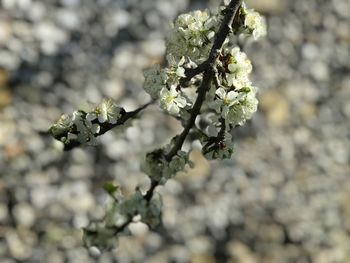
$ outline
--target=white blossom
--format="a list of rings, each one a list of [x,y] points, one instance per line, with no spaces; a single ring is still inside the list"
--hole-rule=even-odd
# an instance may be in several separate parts
[[[223,107],[222,113],[221,114],[224,119],[229,123],[235,125],[242,125],[244,124],[246,120],[251,119],[252,115],[257,111],[258,100],[256,98],[256,93],[255,88],[251,87],[250,86],[250,91],[242,93],[245,94],[239,102],[232,105],[228,107]]]
[[[247,57],[245,53],[240,51],[238,47],[225,51],[229,53],[229,62],[228,67],[227,65],[229,71],[226,75],[227,85],[229,86],[233,86],[237,89],[239,89],[249,84],[249,80],[248,76],[251,72],[252,70],[252,66],[250,61]]]
[[[248,33],[252,34],[252,35],[255,41],[256,40],[266,35],[266,22],[264,17],[262,16],[257,12],[252,9],[247,9],[244,4],[243,6],[245,15],[244,26],[246,27],[246,31],[248,31]]]
[[[220,89],[217,89],[216,94],[222,102],[223,105],[230,106],[234,104],[237,100],[239,93],[232,91],[226,92],[226,90],[222,88],[218,88]]]
[[[219,88],[216,90],[216,94],[217,98],[210,103],[209,102],[209,107],[213,109],[218,113],[221,111],[221,107],[224,106],[228,107],[232,105],[238,101],[239,97],[239,93],[232,91],[227,92],[224,88]]]
[[[69,116],[65,114],[63,114],[57,122],[51,126],[50,130],[49,130],[52,135],[56,138],[57,138],[67,133],[71,127],[72,123],[72,118]]]
[[[121,115],[120,112],[121,112],[121,108],[116,105],[112,100],[103,100],[101,104],[94,109],[94,111],[88,113],[86,117],[87,120],[90,121],[97,119],[98,119],[99,123],[103,123],[107,122],[111,124],[116,124]]]
[[[166,44],[167,48],[167,52],[173,54],[176,58],[180,58],[183,56],[187,56],[196,62],[200,61],[205,59],[210,50],[210,44],[215,34],[216,28],[218,25],[218,18],[215,16],[209,16],[209,13],[205,11],[194,11],[189,13],[181,15],[175,20],[173,29],[170,33],[167,39]]]
[[[186,61],[185,57],[181,57],[180,60],[177,61],[175,57],[172,55],[170,53],[167,57],[168,63],[169,63],[169,67],[164,69],[167,75],[167,83],[170,87],[170,85],[175,85],[179,84],[180,77],[181,78],[186,77],[185,74],[185,70],[184,65]]]
[[[187,102],[185,98],[181,96],[177,90],[176,91],[176,86],[172,86],[169,91],[167,88],[163,88],[160,93],[160,106],[165,110],[171,114],[174,115],[178,115],[180,111],[180,108],[184,108],[187,104]]]

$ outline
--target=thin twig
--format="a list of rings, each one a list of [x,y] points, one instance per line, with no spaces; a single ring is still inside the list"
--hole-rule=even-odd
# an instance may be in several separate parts
[[[137,114],[146,108],[150,105],[154,103],[154,100],[153,100],[133,111],[127,112],[125,112],[125,111],[121,113],[122,115],[115,124],[111,124],[107,122],[103,123],[99,123],[97,119],[91,122],[93,123],[97,123],[100,127],[100,131],[96,134],[95,133],[95,137],[101,136],[102,135],[108,131],[118,126],[122,125],[130,119],[134,118]],[[71,150],[76,147],[81,146],[80,142],[76,140],[73,140],[68,143],[64,145],[64,151],[68,151]]]

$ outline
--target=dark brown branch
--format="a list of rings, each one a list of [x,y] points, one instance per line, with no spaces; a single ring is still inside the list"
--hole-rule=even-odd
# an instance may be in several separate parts
[[[170,151],[165,157],[167,161],[170,161],[174,155],[176,155],[179,150],[181,149],[184,142],[189,132],[194,125],[196,117],[197,117],[200,112],[201,107],[205,99],[205,96],[213,77],[213,71],[208,68],[205,72],[203,78],[203,80],[201,85],[198,89],[198,95],[194,105],[191,111],[191,115],[189,120],[183,131],[177,138],[174,146]]]
[[[159,184],[158,181],[154,180],[151,180],[151,185],[149,189],[144,196],[144,199],[148,202],[152,199],[153,195],[153,193],[155,189],[158,185]]]
[[[182,87],[186,87],[193,77],[194,77],[204,72],[205,68],[206,68],[206,64],[205,63],[201,63],[195,68],[189,68],[185,69],[185,75],[186,77],[180,79],[180,86]]]
[[[237,12],[242,2],[242,0],[232,0],[225,10],[225,12],[224,10],[225,15],[220,28],[218,32],[215,37],[216,37],[207,62],[209,64],[210,64],[214,63],[219,55],[220,51],[225,40],[227,36],[230,32],[232,29],[232,25]]]
[[[116,127],[122,125],[127,121],[130,119],[134,118],[137,114],[146,108],[150,105],[154,103],[154,101],[153,100],[135,110],[130,112],[125,112],[117,122],[117,123],[114,124],[104,123],[101,124],[97,122],[101,127],[100,132],[96,135],[99,136]]]

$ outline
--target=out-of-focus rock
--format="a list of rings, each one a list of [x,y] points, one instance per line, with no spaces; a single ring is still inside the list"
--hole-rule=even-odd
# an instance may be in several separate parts
[[[248,246],[240,242],[234,241],[232,241],[227,244],[227,251],[229,254],[231,258],[228,262],[231,263],[239,262],[252,263],[256,263],[258,262],[254,255]]]
[[[7,106],[11,103],[12,99],[11,93],[7,86],[8,76],[8,72],[4,70],[0,69],[0,109],[1,109]],[[0,26],[1,28],[1,24]]]
[[[0,47],[8,42],[12,35],[12,28],[9,22],[5,21],[0,21]]]
[[[204,158],[200,150],[193,150],[190,154],[190,160],[194,163],[194,167],[189,169],[189,166],[185,172],[180,172],[178,176],[180,181],[185,180],[183,181],[192,180],[196,180],[196,177],[200,178],[204,178],[208,176],[210,172],[211,167],[209,162]]]
[[[14,207],[12,212],[18,224],[21,225],[28,227],[30,227],[34,224],[35,220],[35,211],[29,204],[23,203],[19,203]]]
[[[268,90],[268,91],[262,94],[260,100],[260,104],[261,108],[266,114],[267,120],[269,124],[273,127],[274,126],[282,126],[288,123],[288,122],[290,118],[290,106],[288,101],[286,97],[275,90]]]
[[[214,257],[210,255],[202,254],[193,254],[191,257],[191,261],[189,262],[194,263],[215,263],[216,261]]]
[[[32,252],[31,247],[24,243],[20,238],[17,233],[11,230],[5,234],[5,237],[8,245],[9,251],[12,257],[17,260],[23,260],[27,259],[31,256]]]
[[[246,0],[248,7],[250,7],[255,9],[260,12],[264,13],[268,13],[275,14],[284,11],[286,7],[286,0]]]

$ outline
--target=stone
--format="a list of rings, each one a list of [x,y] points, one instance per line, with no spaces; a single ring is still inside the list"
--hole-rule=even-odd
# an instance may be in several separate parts
[[[18,224],[21,225],[28,227],[30,227],[35,223],[36,217],[35,211],[29,204],[25,203],[18,203],[13,209],[13,214]]]
[[[253,8],[260,12],[265,13],[270,13],[274,14],[279,13],[285,10],[286,8],[286,0],[247,0],[246,2],[249,8]]]
[[[31,256],[32,251],[30,247],[28,246],[22,241],[17,233],[11,230],[6,233],[5,238],[6,239],[9,250],[10,255],[15,259],[21,261],[27,259]]]
[[[194,163],[194,167],[192,168],[187,168],[185,172],[180,172],[178,176],[179,176],[178,179],[185,182],[189,180],[200,180],[209,176],[210,172],[210,165],[208,161],[204,158],[200,150],[192,150],[190,154],[190,160]]]
[[[288,101],[284,95],[275,90],[269,90],[261,95],[260,98],[260,103],[261,109],[265,112],[268,124],[272,126],[272,127],[277,126],[281,126],[285,125],[289,122],[290,118],[290,106]]]
[[[5,222],[8,217],[8,212],[7,205],[4,204],[0,204],[0,222],[3,223]]]
[[[71,30],[77,29],[80,25],[80,20],[76,13],[72,10],[66,9],[60,9],[56,14],[56,19],[58,24],[64,28]]]
[[[227,246],[227,250],[231,257],[232,258],[228,261],[231,263],[238,262],[253,263],[257,263],[258,261],[254,254],[249,247],[245,244],[241,242],[237,241],[230,241]]]
[[[5,21],[0,21],[0,45],[4,45],[9,41],[12,36],[12,29],[11,24]]]

